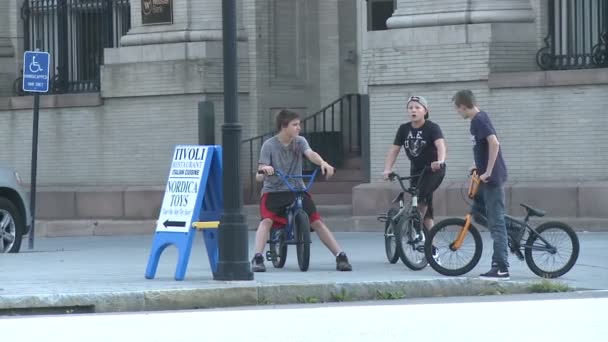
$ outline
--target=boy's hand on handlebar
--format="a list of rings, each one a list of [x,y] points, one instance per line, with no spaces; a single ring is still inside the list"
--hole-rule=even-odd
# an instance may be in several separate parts
[[[274,168],[271,166],[262,166],[258,171],[258,173],[262,173],[266,175],[270,176],[274,174]]]
[[[388,180],[390,176],[390,175],[392,172],[392,170],[384,170],[383,173],[383,178],[384,180]]]
[[[322,174],[326,176],[326,179],[330,178],[335,172],[335,170],[333,166],[326,162],[322,162],[320,166]]]
[[[435,161],[431,163],[431,167],[432,171],[436,172],[445,167],[445,162],[439,161]]]

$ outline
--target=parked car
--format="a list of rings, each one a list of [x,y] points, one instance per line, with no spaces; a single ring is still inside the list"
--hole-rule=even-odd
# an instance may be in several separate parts
[[[28,234],[32,225],[32,218],[28,193],[24,190],[19,172],[8,166],[0,163],[0,253],[15,253],[19,252],[21,245],[23,236]]]

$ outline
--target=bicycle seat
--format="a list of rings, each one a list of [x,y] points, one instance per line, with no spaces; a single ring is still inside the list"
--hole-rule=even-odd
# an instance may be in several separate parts
[[[528,214],[528,215],[533,216],[542,217],[546,215],[546,212],[543,210],[537,209],[530,206],[524,203],[520,203],[520,207],[521,206],[527,210]]]
[[[394,203],[398,203],[402,200],[404,199],[404,192],[401,192],[400,194],[396,196],[394,200],[392,201],[393,205]]]

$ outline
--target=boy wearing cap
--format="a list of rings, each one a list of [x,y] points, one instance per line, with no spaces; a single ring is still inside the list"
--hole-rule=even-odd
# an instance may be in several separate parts
[[[484,278],[509,280],[509,273],[507,233],[504,216],[504,184],[507,179],[507,170],[496,132],[487,113],[479,109],[474,94],[469,90],[460,90],[452,98],[456,111],[466,119],[470,119],[470,131],[473,148],[475,167],[480,175],[481,182],[473,206],[473,213],[476,220],[490,230],[491,236],[494,241],[491,269],[480,276]]]
[[[423,226],[428,230],[434,225],[433,218],[433,193],[440,185],[445,175],[446,144],[441,130],[438,124],[428,120],[429,116],[428,104],[425,98],[421,96],[411,96],[407,102],[407,106],[410,122],[402,124],[397,131],[393,144],[387,153],[383,175],[384,179],[388,179],[388,175],[392,172],[392,168],[401,149],[403,147],[410,162],[410,176],[417,175],[424,171],[422,177],[412,179],[411,184],[416,184],[419,191],[418,208],[423,219]]]

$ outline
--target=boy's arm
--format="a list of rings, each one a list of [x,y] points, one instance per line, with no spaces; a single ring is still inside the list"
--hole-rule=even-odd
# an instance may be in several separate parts
[[[385,180],[388,179],[388,175],[392,172],[393,167],[403,144],[405,140],[406,132],[406,125],[401,125],[398,129],[394,138],[393,145],[389,149],[385,161],[384,169],[383,173],[383,177]]]
[[[442,139],[436,139],[434,143],[437,149],[437,157],[438,157],[437,161],[435,161],[431,163],[431,167],[433,171],[436,171],[440,169],[442,164],[445,162],[447,150],[445,142],[445,139],[441,138]]]
[[[263,181],[266,175],[270,175],[274,174],[274,169],[271,165],[271,154],[269,145],[265,142],[262,146],[258,163],[258,171],[264,171],[264,174],[260,174],[256,173],[255,177],[256,181],[261,182]]]
[[[401,148],[401,146],[396,145],[392,145],[389,149],[386,157],[385,162],[383,174],[384,179],[388,179],[388,176],[391,172],[397,157]]]
[[[491,175],[498,155],[499,149],[500,144],[496,136],[493,134],[486,137],[489,149],[488,156],[488,161],[486,171],[480,178],[482,181],[487,182],[487,180]]]
[[[319,166],[320,166],[322,173],[327,177],[331,177],[334,173],[334,168],[330,164],[323,160],[323,159],[318,153],[313,150],[309,148],[304,153],[305,156],[313,163]]]

